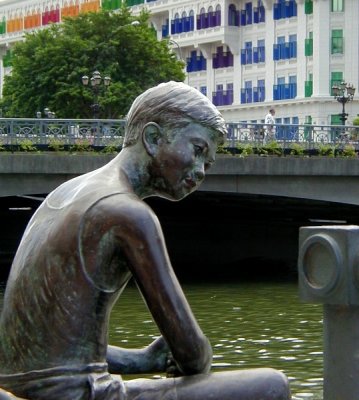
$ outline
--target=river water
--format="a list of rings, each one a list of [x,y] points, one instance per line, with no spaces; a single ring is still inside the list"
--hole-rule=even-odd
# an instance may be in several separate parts
[[[183,288],[192,309],[204,332],[210,340],[214,351],[213,371],[263,367],[270,367],[281,370],[289,377],[293,400],[322,399],[322,305],[304,304],[299,302],[296,283],[267,283],[240,283],[226,284],[222,283],[186,284]],[[135,285],[129,285],[114,308],[111,315],[109,339],[110,344],[131,348],[146,346],[159,335],[158,331]],[[2,305],[3,288],[0,288],[0,308]]]

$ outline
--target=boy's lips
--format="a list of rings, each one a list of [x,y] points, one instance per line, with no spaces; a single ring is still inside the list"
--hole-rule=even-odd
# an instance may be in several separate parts
[[[195,187],[197,184],[192,178],[188,177],[187,176],[184,180],[186,185],[187,186],[191,188]]]

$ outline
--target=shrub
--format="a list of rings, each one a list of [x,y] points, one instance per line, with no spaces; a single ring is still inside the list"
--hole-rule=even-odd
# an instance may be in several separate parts
[[[37,149],[33,142],[31,140],[27,139],[23,139],[23,140],[19,142],[19,150],[23,152],[32,152],[37,151]]]
[[[245,157],[253,154],[254,152],[253,146],[250,144],[246,144],[238,143],[236,147],[237,147],[239,155],[243,157]]]
[[[346,157],[352,158],[357,157],[357,154],[355,150],[355,147],[351,145],[347,145],[341,150],[340,154],[341,156]]]
[[[298,143],[293,143],[291,146],[290,155],[303,156],[305,151],[305,149],[303,145]]]
[[[275,155],[279,156],[283,155],[283,150],[278,142],[274,141],[271,141],[263,146],[259,147],[257,151],[258,151],[258,154],[263,155]]]
[[[71,153],[80,152],[88,152],[93,151],[93,149],[89,140],[85,139],[78,139],[74,144],[70,146],[69,150]]]
[[[335,155],[335,151],[336,147],[328,144],[323,144],[319,146],[318,151],[319,156],[334,157]]]
[[[57,139],[51,139],[48,145],[48,148],[53,151],[58,152],[60,151],[64,151],[64,144],[61,140]]]

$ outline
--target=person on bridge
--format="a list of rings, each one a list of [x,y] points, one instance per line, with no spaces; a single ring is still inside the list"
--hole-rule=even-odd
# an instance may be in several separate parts
[[[198,91],[182,83],[168,82],[146,91],[135,100],[128,115],[123,149],[110,163],[99,169],[68,181],[50,193],[28,224],[14,259],[6,289],[0,324],[0,386],[3,390],[0,399],[23,398],[41,400],[204,400],[210,398],[220,400],[253,399],[282,400],[290,398],[288,382],[281,372],[266,368],[240,371],[210,373],[212,354],[210,343],[198,325],[172,268],[159,222],[153,210],[142,200],[150,196],[158,196],[174,201],[180,200],[195,190],[204,179],[206,171],[214,162],[217,144],[221,142],[226,131],[223,118],[209,100]],[[135,280],[162,335],[145,349],[124,349],[108,345],[108,327],[111,309],[132,276]],[[170,375],[165,379],[137,379],[124,381],[119,374],[166,372]]]
[[[265,132],[264,143],[268,143],[276,140],[275,123],[274,114],[275,116],[275,110],[274,108],[270,108],[268,113],[265,118]]]

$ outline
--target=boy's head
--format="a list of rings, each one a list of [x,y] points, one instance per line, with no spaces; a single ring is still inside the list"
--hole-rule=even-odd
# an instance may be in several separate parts
[[[227,132],[224,119],[216,108],[209,100],[209,99],[197,90],[183,83],[171,81],[149,89],[136,98],[131,107],[126,119],[126,132],[124,142],[124,147],[132,145],[136,143],[146,124],[153,122],[157,124],[168,131],[183,127],[190,122],[195,122],[206,127],[211,129],[217,136],[218,142],[222,141]]]

